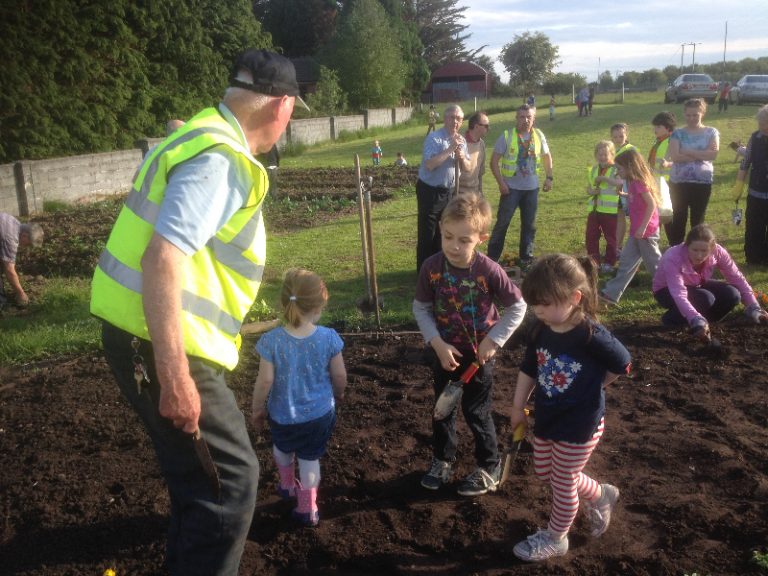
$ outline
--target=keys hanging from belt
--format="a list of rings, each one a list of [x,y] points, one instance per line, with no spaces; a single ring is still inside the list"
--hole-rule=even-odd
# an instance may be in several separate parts
[[[150,379],[147,372],[146,365],[143,356],[139,352],[140,342],[138,338],[134,336],[131,342],[131,346],[134,352],[132,359],[134,366],[134,377],[136,381],[138,394],[142,395],[143,383],[150,384]]]

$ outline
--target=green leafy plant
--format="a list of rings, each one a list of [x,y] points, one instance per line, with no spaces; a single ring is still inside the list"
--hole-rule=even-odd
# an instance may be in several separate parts
[[[768,552],[760,552],[756,550],[753,552],[752,561],[760,567],[764,569],[768,569]]]

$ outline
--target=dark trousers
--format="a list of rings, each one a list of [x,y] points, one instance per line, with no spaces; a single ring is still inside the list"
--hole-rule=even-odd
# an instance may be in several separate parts
[[[417,272],[428,257],[441,251],[441,239],[439,227],[440,217],[450,198],[450,189],[430,186],[419,179],[416,184],[417,204],[418,209],[417,222]]]
[[[602,262],[611,266],[615,266],[617,259],[617,236],[616,232],[617,222],[617,214],[610,214],[593,211],[588,214],[586,233],[586,247],[588,255],[594,259],[597,264],[601,263],[600,248],[599,244],[601,235],[605,238],[606,242],[605,258]]]
[[[741,296],[738,290],[733,286],[721,281],[710,280],[696,287],[688,286],[687,291],[688,302],[709,322],[716,322],[722,319],[740,302]],[[672,324],[687,325],[687,321],[678,308],[668,289],[664,287],[653,294],[660,306],[668,310],[663,316],[663,322],[668,325]]]
[[[488,468],[496,465],[499,461],[497,438],[491,411],[493,384],[494,359],[480,367],[468,384],[464,386],[461,402],[461,409],[466,422],[474,436],[475,448],[475,458],[478,466]],[[433,454],[435,458],[449,462],[455,462],[457,449],[456,418],[458,409],[454,409],[449,416],[439,421],[433,420]],[[474,358],[465,354],[460,366],[454,372],[448,372],[443,369],[435,355],[433,366],[435,400],[438,398],[449,381],[458,379]]]
[[[259,465],[248,435],[244,417],[231,390],[227,387],[222,368],[199,358],[189,358],[190,373],[198,388],[202,409],[199,425],[219,474],[221,487],[220,499],[216,499],[210,478],[206,475],[194,450],[191,435],[176,429],[170,421],[159,414],[160,389],[154,367],[154,358],[151,342],[140,341],[139,354],[143,355],[151,384],[144,383],[140,395],[134,375],[132,335],[104,322],[102,332],[102,340],[106,358],[121,390],[141,419],[152,441],[169,492],[171,505],[166,557],[166,562],[171,575],[237,576],[241,557],[255,508],[259,471]]]
[[[665,230],[670,247],[682,243],[685,239],[688,216],[690,210],[690,226],[693,227],[703,222],[711,193],[711,184],[684,182],[686,183],[669,183],[670,194],[673,210],[673,217],[671,222],[665,225]]]
[[[744,248],[746,261],[750,264],[768,264],[768,199],[763,199],[748,195],[747,197],[745,219],[745,241]]]

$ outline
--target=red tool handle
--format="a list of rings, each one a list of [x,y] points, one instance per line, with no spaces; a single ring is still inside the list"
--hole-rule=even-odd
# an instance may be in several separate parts
[[[460,377],[460,381],[464,383],[464,384],[468,384],[471,379],[480,367],[480,365],[476,362],[471,363]]]

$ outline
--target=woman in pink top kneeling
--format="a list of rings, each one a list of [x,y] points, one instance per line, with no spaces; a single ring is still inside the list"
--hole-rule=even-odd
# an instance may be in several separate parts
[[[712,229],[707,224],[700,224],[690,229],[684,243],[669,248],[663,255],[654,276],[652,288],[656,301],[667,310],[661,318],[665,325],[689,325],[694,334],[705,340],[709,335],[709,323],[721,320],[741,301],[745,307],[745,316],[754,323],[768,322],[768,313],[760,307],[751,287],[726,250],[717,243]],[[726,281],[713,280],[712,276],[715,269],[719,270]]]

